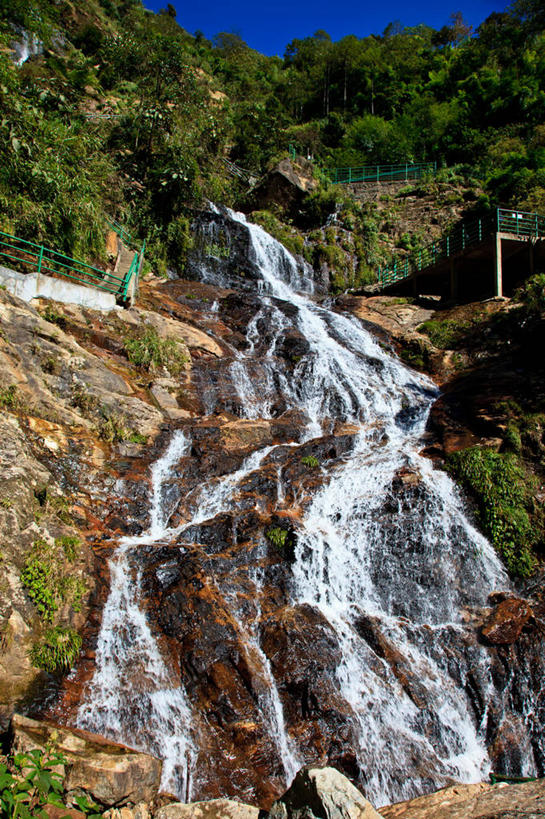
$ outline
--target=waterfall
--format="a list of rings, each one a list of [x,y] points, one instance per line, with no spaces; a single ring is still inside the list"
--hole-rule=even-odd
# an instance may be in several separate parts
[[[164,759],[162,785],[165,790],[176,790],[182,797],[190,793],[195,751],[192,735],[192,715],[183,690],[178,685],[173,673],[167,666],[150,628],[141,600],[141,576],[137,561],[138,551],[167,537],[169,516],[163,496],[163,488],[172,468],[187,451],[189,444],[183,432],[178,431],[173,436],[165,452],[152,467],[152,490],[150,510],[150,526],[148,532],[136,538],[123,538],[110,563],[110,593],[103,611],[101,628],[96,653],[96,670],[78,714],[78,726],[147,751]]]
[[[428,378],[409,369],[387,351],[355,320],[316,303],[311,282],[284,247],[239,214],[228,212],[230,221],[247,231],[252,265],[259,278],[256,312],[247,327],[244,349],[235,351],[227,370],[244,419],[274,419],[278,406],[299,411],[303,426],[296,442],[259,447],[230,472],[195,481],[183,497],[183,523],[170,530],[164,488],[171,472],[191,448],[191,423],[174,435],[166,451],[153,467],[149,531],[139,537],[123,539],[110,563],[111,585],[97,647],[96,671],[79,712],[79,725],[156,753],[166,760],[164,782],[182,796],[200,796],[193,775],[201,748],[196,708],[164,660],[145,613],[138,551],[166,541],[177,546],[180,553],[199,542],[200,528],[236,509],[254,509],[244,491],[247,480],[271,466],[277,510],[285,508],[290,491],[282,458],[302,444],[322,440],[344,424],[352,429],[351,452],[321,467],[320,480],[297,520],[297,542],[287,590],[287,609],[318,612],[337,660],[334,670],[338,708],[343,708],[362,785],[377,804],[403,799],[455,780],[477,781],[489,771],[486,730],[488,702],[477,712],[468,692],[476,672],[491,700],[495,695],[495,681],[486,649],[470,639],[465,612],[484,605],[490,592],[510,585],[493,548],[471,523],[462,495],[447,475],[421,455],[428,413],[439,392]],[[261,570],[248,562],[243,594],[221,586],[212,575],[210,582],[223,597],[229,620],[260,682],[255,688],[256,708],[283,768],[283,783],[287,785],[299,764],[316,762],[307,747],[298,747],[298,736],[285,711],[291,694],[270,648],[266,651],[262,630],[264,582]],[[289,331],[305,342],[288,367],[278,351]],[[231,287],[215,257],[208,268],[203,262],[201,279],[209,283]],[[213,413],[222,401],[211,386],[206,395],[206,411]],[[207,224],[206,242],[215,248],[220,234],[213,220]],[[410,477],[407,490],[400,475]],[[251,560],[263,560],[259,549]],[[531,759],[524,770],[534,770]]]

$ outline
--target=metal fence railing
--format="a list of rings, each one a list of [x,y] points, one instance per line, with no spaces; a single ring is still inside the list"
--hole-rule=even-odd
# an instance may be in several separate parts
[[[0,260],[24,272],[35,272],[55,277],[63,277],[76,283],[92,287],[115,295],[122,300],[127,298],[132,278],[137,275],[143,259],[144,244],[140,251],[136,251],[128,271],[122,277],[109,271],[101,269],[82,261],[74,259],[58,251],[4,232],[0,231]]]
[[[324,171],[332,183],[378,182],[390,182],[416,180],[425,175],[435,173],[437,169],[437,162],[427,162],[425,163],[407,163],[370,166],[360,166],[331,169]]]
[[[469,246],[478,244],[497,232],[506,233],[524,238],[535,238],[545,235],[545,217],[535,213],[528,213],[499,207],[493,212],[477,219],[463,221],[438,240],[415,251],[403,259],[392,259],[378,271],[378,283],[385,287],[425,269],[433,266],[440,261],[462,252]]]

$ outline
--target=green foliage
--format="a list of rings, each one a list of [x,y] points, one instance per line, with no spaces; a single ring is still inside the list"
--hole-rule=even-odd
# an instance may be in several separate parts
[[[56,626],[47,630],[42,638],[31,647],[30,658],[33,666],[51,673],[68,671],[73,665],[81,648],[82,638],[73,628]]]
[[[436,347],[440,349],[455,349],[463,340],[469,327],[467,323],[457,321],[449,319],[431,319],[420,325],[417,329],[429,336],[431,343]]]
[[[17,754],[12,758],[10,766],[0,761],[0,806],[2,816],[23,819],[46,816],[44,806],[49,804],[62,808],[63,776],[57,769],[66,763],[66,759],[59,753],[50,751],[45,752],[35,749],[27,753]]]
[[[302,255],[304,247],[304,239],[294,228],[285,224],[272,213],[266,210],[252,212],[252,220],[256,223],[260,225],[278,241],[283,244],[292,255]]]
[[[11,411],[15,411],[20,408],[20,401],[16,385],[12,384],[4,388],[0,388],[0,407]]]
[[[47,623],[53,623],[62,605],[70,605],[74,611],[80,611],[82,598],[86,591],[86,585],[81,576],[66,568],[66,561],[71,562],[75,560],[80,543],[79,538],[72,536],[64,536],[56,539],[52,546],[43,538],[35,539],[31,552],[27,557],[21,575],[21,582],[35,606],[42,620]]]
[[[62,548],[63,551],[67,559],[71,562],[75,560],[79,552],[81,541],[79,537],[70,535],[65,535],[55,539],[55,546]]]
[[[21,575],[21,582],[27,591],[28,595],[35,605],[40,615],[46,622],[50,622],[59,605],[59,597],[55,574],[54,566],[40,543],[39,554],[35,554],[27,560]],[[35,549],[39,542],[35,541]]]
[[[124,345],[130,362],[144,371],[153,372],[163,367],[169,371],[172,376],[180,373],[188,358],[180,344],[173,338],[161,338],[154,327],[150,326],[144,330],[124,339]]]
[[[294,533],[290,530],[285,529],[278,526],[274,526],[267,530],[266,535],[267,539],[272,543],[285,559],[292,563],[295,559],[295,552],[296,538]]]
[[[527,476],[516,455],[509,453],[498,453],[493,450],[480,447],[473,447],[451,454],[448,459],[447,466],[452,475],[470,491],[477,503],[479,518],[485,531],[502,557],[510,573],[516,576],[527,577],[536,569],[536,561],[531,548],[538,536],[530,521],[529,512],[531,506],[534,481]]]
[[[316,468],[320,465],[319,461],[316,457],[311,455],[301,457],[301,463],[310,468]]]
[[[538,274],[529,278],[521,289],[516,294],[516,298],[521,302],[528,313],[533,315],[535,314],[540,315],[545,309],[545,274]]]

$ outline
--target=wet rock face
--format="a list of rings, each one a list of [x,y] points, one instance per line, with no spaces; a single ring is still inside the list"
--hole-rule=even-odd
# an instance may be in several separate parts
[[[528,622],[533,613],[529,604],[523,600],[512,598],[499,603],[484,626],[481,631],[482,637],[489,643],[493,645],[508,645],[514,643],[520,636],[523,629]]]

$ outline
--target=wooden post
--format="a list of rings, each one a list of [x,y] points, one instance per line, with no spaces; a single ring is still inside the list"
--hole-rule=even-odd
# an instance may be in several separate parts
[[[502,259],[501,236],[498,232],[495,235],[494,259],[495,261],[495,291],[494,295],[497,297],[503,297],[502,267]]]

